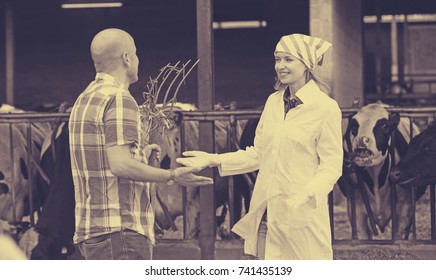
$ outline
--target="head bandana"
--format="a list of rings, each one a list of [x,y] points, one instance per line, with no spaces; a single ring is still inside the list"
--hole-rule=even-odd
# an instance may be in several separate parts
[[[330,43],[319,38],[309,36],[301,34],[290,34],[282,37],[276,47],[275,52],[285,52],[290,54],[294,56],[298,59],[302,61],[310,70],[313,70],[317,64],[320,65],[323,63],[323,56],[326,51],[331,47],[331,43]]]

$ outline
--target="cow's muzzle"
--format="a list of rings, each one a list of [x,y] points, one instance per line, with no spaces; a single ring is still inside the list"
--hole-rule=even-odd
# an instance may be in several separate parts
[[[356,165],[361,166],[367,166],[372,164],[372,160],[374,156],[373,152],[371,150],[364,148],[356,148],[353,152],[351,156],[352,160]]]

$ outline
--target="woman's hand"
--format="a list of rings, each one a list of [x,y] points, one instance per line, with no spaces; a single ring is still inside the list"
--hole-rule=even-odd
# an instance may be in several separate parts
[[[296,193],[291,196],[288,202],[290,206],[292,209],[296,209],[300,207],[309,202],[309,200],[313,198],[315,196],[311,193],[303,192],[301,193]]]
[[[220,160],[218,154],[213,154],[201,151],[186,151],[181,154],[186,157],[182,158],[177,158],[176,161],[178,163],[188,167],[195,167],[201,169],[203,169],[207,167],[214,167],[220,165]]]

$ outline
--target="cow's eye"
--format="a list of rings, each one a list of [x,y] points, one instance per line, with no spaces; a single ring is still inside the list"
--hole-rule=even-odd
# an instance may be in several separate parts
[[[358,122],[354,119],[352,119],[350,125],[350,131],[354,137],[355,136],[358,134],[359,125]]]
[[[388,124],[384,123],[383,125],[382,123],[381,129],[384,131],[382,132],[388,133],[389,132],[389,128]]]

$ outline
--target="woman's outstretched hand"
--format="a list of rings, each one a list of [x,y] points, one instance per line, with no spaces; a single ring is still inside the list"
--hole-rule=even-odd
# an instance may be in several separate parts
[[[203,169],[207,167],[214,167],[220,165],[220,160],[218,154],[211,154],[206,152],[200,151],[186,151],[181,154],[186,157],[182,158],[178,158],[177,157],[176,162],[182,165],[189,167],[194,167],[198,168]]]

